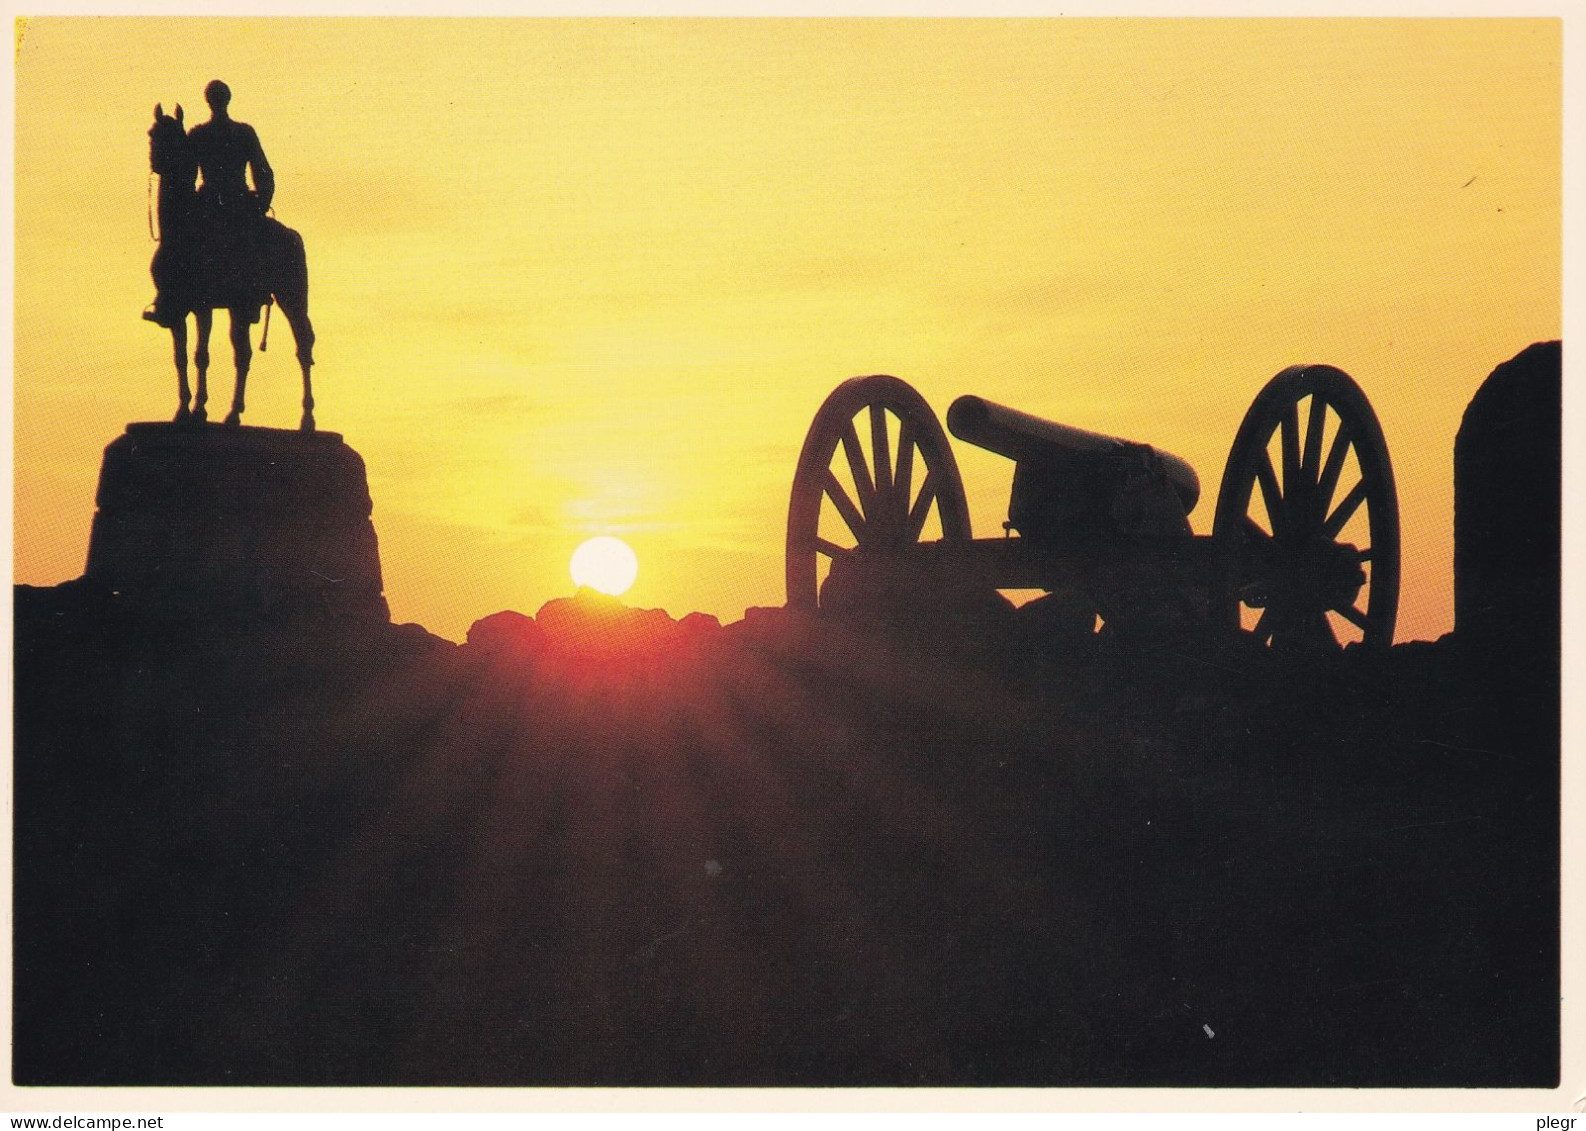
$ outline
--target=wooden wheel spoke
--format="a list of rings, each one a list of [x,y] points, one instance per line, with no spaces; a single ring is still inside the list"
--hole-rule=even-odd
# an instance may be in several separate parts
[[[1323,534],[1328,539],[1334,540],[1368,496],[1368,483],[1363,477],[1350,491],[1339,504],[1337,508],[1327,520],[1323,528]]]
[[[1311,403],[1301,466],[1309,482],[1314,483],[1318,482],[1319,461],[1321,453],[1321,444],[1325,427],[1327,403],[1319,394],[1312,393]]]
[[[823,492],[831,499],[839,514],[860,543],[864,542],[865,520],[859,509],[850,498],[834,474],[827,468],[822,483]]]
[[[1352,441],[1345,422],[1341,421],[1339,429],[1330,448],[1325,465],[1319,477],[1316,498],[1317,518],[1327,513]]]
[[[896,472],[893,477],[893,495],[897,502],[896,516],[900,521],[906,518],[912,493],[912,478],[915,443],[915,432],[912,422],[905,416],[901,421],[898,442],[898,451]]]
[[[1313,607],[1302,607],[1287,599],[1267,605],[1252,632],[1258,641],[1271,644],[1275,648],[1296,648],[1302,652],[1338,649],[1339,643],[1325,610]]]
[[[1270,544],[1274,537],[1247,514],[1240,519],[1240,529],[1245,536],[1264,546]]]
[[[1296,402],[1288,406],[1281,420],[1281,442],[1282,482],[1285,490],[1292,495],[1298,486],[1300,469],[1298,406]]]
[[[841,443],[845,453],[859,498],[858,502],[862,511],[867,515],[871,512],[874,490],[857,433],[852,420],[848,420],[841,435]]]
[[[918,540],[923,529],[931,506],[935,500],[937,491],[934,470],[928,470],[919,495],[908,515],[907,528],[909,541]]]
[[[1306,634],[1317,644],[1329,650],[1338,649],[1339,643],[1325,610],[1315,610],[1306,619]]]
[[[1368,614],[1356,607],[1350,605],[1335,607],[1333,610],[1364,632],[1368,628]]]
[[[892,468],[889,438],[887,430],[885,407],[878,404],[870,404],[869,410],[872,444],[873,482],[877,495],[883,498],[889,496],[892,485]]]
[[[1280,537],[1284,534],[1284,524],[1280,516],[1282,512],[1283,494],[1272,465],[1269,453],[1263,451],[1257,467],[1257,475],[1266,509],[1275,536]]]

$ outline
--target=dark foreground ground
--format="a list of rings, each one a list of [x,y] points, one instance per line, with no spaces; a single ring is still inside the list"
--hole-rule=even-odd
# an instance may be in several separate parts
[[[1556,1086],[1558,1071],[1557,664],[1465,655],[1454,640],[1289,669],[1231,648],[1100,645],[1061,658],[996,643],[900,643],[771,614],[640,654],[594,657],[500,643],[450,647],[411,627],[297,636],[156,622],[69,587],[17,592],[14,1080],[21,1084],[960,1085],[1249,1085]]]

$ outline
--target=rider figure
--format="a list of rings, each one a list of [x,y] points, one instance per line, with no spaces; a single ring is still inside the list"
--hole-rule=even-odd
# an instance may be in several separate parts
[[[270,206],[275,187],[274,176],[254,128],[229,116],[231,93],[224,81],[211,81],[204,91],[212,118],[193,127],[187,136],[202,179],[197,194],[212,240],[211,277],[228,282],[236,293],[261,305],[269,298],[249,276],[251,264],[256,263],[263,235],[264,215]]]
[[[225,82],[214,80],[205,88],[205,98],[211,109],[211,119],[193,127],[188,136],[202,179],[198,192],[220,222],[246,221],[265,213],[270,206],[274,190],[274,176],[255,131],[251,126],[230,118],[228,110],[231,93]],[[250,191],[244,175],[251,172],[254,189]]]

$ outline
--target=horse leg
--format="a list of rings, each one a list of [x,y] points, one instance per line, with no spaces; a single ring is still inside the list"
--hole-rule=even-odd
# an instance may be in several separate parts
[[[191,415],[189,404],[192,396],[188,378],[187,343],[186,317],[181,322],[170,327],[172,336],[174,361],[178,376],[179,394],[179,408],[173,420],[177,423],[187,422]]]
[[[303,413],[300,423],[300,430],[306,432],[315,432],[316,424],[313,412],[314,404],[311,381],[311,364],[300,361],[303,378],[304,395],[303,400]]]
[[[212,329],[213,313],[207,309],[195,310],[195,321],[197,325],[197,340],[194,356],[194,361],[197,372],[197,394],[193,410],[193,418],[201,423],[207,420],[207,374],[210,362],[209,343]]]
[[[311,371],[313,360],[312,353],[315,337],[307,308],[306,294],[276,295],[278,305],[287,319],[292,330],[296,347],[296,355],[303,375],[303,414],[299,429],[306,432],[313,432],[316,426],[313,413],[314,399],[312,394]]]
[[[245,407],[245,388],[251,361],[251,325],[244,310],[234,308],[229,311],[231,341],[233,348],[236,367],[236,381],[233,401],[230,411],[225,419],[225,425],[238,426]]]

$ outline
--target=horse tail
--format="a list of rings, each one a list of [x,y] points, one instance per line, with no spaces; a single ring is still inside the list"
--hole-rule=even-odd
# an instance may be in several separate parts
[[[298,349],[298,358],[306,365],[312,364],[313,331],[308,316],[308,276],[305,245],[301,234],[270,217],[267,222],[270,235],[268,260],[269,299],[266,304],[265,319],[265,335],[268,331],[271,303],[278,303],[291,326]],[[260,350],[265,349],[261,340]]]
[[[286,229],[289,238],[286,250],[286,275],[295,294],[301,295],[306,302],[308,287],[308,275],[305,244],[300,234],[294,229]]]
[[[271,217],[266,220],[269,236],[266,264],[269,294],[279,301],[284,297],[289,304],[296,300],[297,305],[306,305],[308,285],[305,245],[300,234]]]

